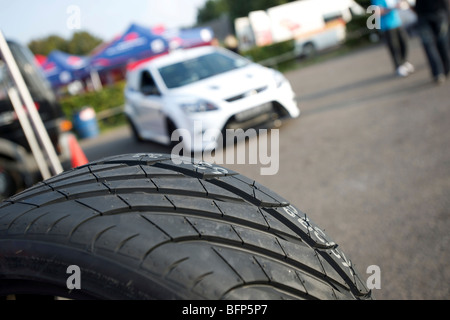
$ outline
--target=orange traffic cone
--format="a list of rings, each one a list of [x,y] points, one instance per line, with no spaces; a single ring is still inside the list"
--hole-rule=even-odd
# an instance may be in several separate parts
[[[69,146],[71,157],[71,164],[72,168],[73,168],[84,165],[88,163],[88,160],[84,153],[84,152],[78,142],[78,141],[74,135],[70,135],[69,138]]]

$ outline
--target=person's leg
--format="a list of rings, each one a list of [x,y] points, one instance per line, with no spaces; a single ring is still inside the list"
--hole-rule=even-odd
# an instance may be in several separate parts
[[[435,79],[444,74],[444,68],[441,60],[440,55],[435,42],[435,34],[434,36],[432,25],[428,19],[421,17],[418,22],[418,31],[422,41],[423,47],[425,51],[428,60],[432,75]]]
[[[397,29],[398,38],[399,40],[400,52],[399,50],[402,65],[406,63],[409,52],[408,42],[409,40],[408,35],[406,31],[403,27],[401,27]]]
[[[436,36],[437,46],[442,62],[445,75],[448,76],[450,72],[450,52],[448,39],[449,23],[448,18],[446,14],[442,12],[442,13],[437,16],[437,32]]]
[[[400,46],[398,37],[397,33],[395,29],[390,29],[392,30],[386,30],[385,33],[386,40],[389,51],[391,55],[392,61],[396,70],[400,67],[402,63],[401,61]]]
[[[415,67],[408,61],[409,51],[409,37],[408,33],[406,29],[402,27],[401,26],[398,30],[399,41],[400,45],[400,50],[402,65],[407,71],[410,74],[415,72]]]

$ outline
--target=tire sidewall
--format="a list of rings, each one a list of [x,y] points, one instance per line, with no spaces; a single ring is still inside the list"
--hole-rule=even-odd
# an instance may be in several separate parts
[[[155,281],[150,274],[144,271],[140,273],[130,263],[115,256],[114,260],[98,254],[93,254],[81,248],[76,248],[63,244],[50,243],[33,240],[1,239],[0,244],[0,296],[11,294],[29,294],[42,293],[42,286],[47,287],[48,294],[60,296],[65,298],[74,299],[140,300],[145,299],[178,299],[183,298],[174,293],[178,291]],[[79,266],[79,277],[80,289],[74,288],[69,290],[68,283],[74,278],[68,279],[75,274],[71,272],[70,266]]]

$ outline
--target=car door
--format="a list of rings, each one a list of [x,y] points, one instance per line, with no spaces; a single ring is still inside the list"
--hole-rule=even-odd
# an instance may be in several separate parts
[[[159,89],[151,74],[148,70],[143,70],[139,76],[140,80],[138,96],[135,106],[135,108],[137,115],[136,123],[139,128],[140,133],[143,138],[151,139],[163,143],[167,143],[168,139],[166,129],[166,125],[165,116],[163,112],[163,98]]]

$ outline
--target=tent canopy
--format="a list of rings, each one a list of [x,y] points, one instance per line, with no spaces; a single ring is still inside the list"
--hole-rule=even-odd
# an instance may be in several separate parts
[[[45,75],[50,82],[52,86],[58,86],[67,84],[75,80],[80,79],[87,74],[87,68],[89,64],[89,58],[87,57],[72,55],[57,50],[53,50],[47,57],[46,61],[41,65]]]
[[[134,24],[133,23],[123,35],[112,41],[108,45],[91,57],[91,67],[98,71],[122,67],[126,66],[127,63],[134,61],[143,59],[169,51],[168,50],[168,42],[164,37],[152,33],[150,29]]]
[[[200,28],[166,30],[163,25],[158,25],[152,29],[140,26],[136,24],[131,24],[129,28],[121,35],[117,36],[109,42],[103,44],[95,49],[94,53],[89,56],[80,56],[72,55],[56,50],[51,52],[41,66],[52,87],[56,87],[68,84],[73,81],[86,78],[95,73],[120,69],[125,69],[128,65],[132,67],[137,64],[157,56],[168,53],[170,49],[187,48],[211,44],[214,37],[212,29],[208,27]]]

